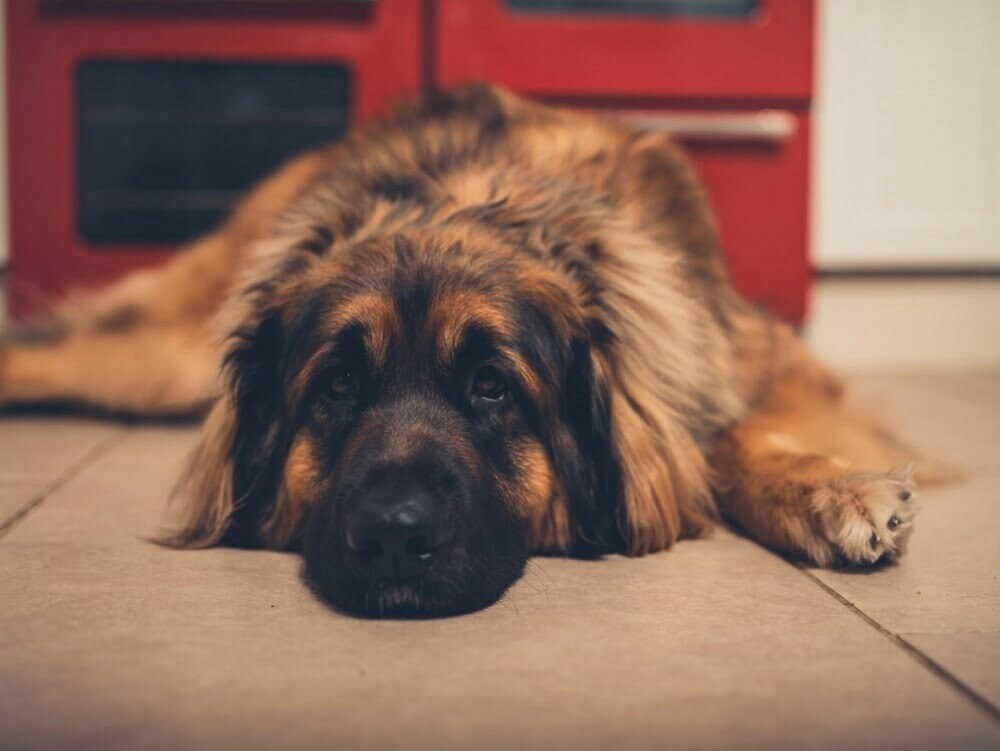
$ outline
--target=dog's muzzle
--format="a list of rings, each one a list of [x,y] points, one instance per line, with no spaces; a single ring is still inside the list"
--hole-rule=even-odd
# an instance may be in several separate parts
[[[446,552],[450,545],[451,531],[442,499],[416,477],[380,477],[358,492],[344,521],[345,548],[352,568],[362,577],[376,582],[403,583],[412,581],[424,574],[436,559]]]

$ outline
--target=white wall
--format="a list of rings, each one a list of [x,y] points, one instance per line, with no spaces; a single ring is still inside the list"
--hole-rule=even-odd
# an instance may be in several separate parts
[[[1000,269],[1000,0],[818,0],[817,90],[814,109],[812,249],[813,263],[822,270],[871,270]],[[942,276],[887,278],[858,276],[820,278],[813,290],[811,311],[805,333],[812,348],[827,362],[848,370],[936,370],[1000,369],[1000,276],[969,276],[958,278]]]
[[[813,257],[821,268],[864,267],[1000,267],[1000,27],[1000,0],[819,0],[814,166]]]
[[[997,370],[1000,366],[1000,280],[995,278],[973,279],[855,279],[822,279],[813,290],[806,338],[812,348],[824,361],[849,371],[887,370],[932,372]]]

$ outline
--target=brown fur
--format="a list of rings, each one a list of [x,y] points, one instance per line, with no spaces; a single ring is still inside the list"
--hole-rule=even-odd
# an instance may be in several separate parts
[[[217,379],[221,358],[274,317],[285,328],[293,326],[304,300],[336,279],[365,279],[393,267],[396,242],[410,243],[444,277],[423,331],[442,365],[452,361],[464,330],[475,323],[505,342],[517,334],[501,290],[447,285],[448,268],[468,275],[501,264],[520,296],[545,314],[561,341],[588,341],[590,372],[607,401],[611,449],[620,471],[619,525],[630,554],[646,554],[708,530],[721,514],[767,546],[821,563],[869,563],[900,553],[913,516],[909,473],[898,468],[914,460],[914,453],[846,403],[838,380],[811,359],[787,326],[748,304],[729,286],[707,200],[687,160],[666,135],[637,133],[597,116],[541,107],[499,90],[477,87],[407,110],[324,151],[301,157],[258,186],[217,232],[195,243],[162,269],[133,275],[107,290],[61,306],[57,339],[0,348],[0,404],[70,401],[141,414],[185,413],[214,401],[181,491],[182,512],[174,542],[191,547],[220,541],[241,499],[233,496],[232,448],[239,429],[232,387]],[[572,505],[550,455],[539,441],[527,437],[517,445],[518,471],[500,481],[506,501],[525,519],[534,550],[562,551],[571,543]],[[259,530],[265,545],[293,546],[325,482],[309,431],[302,427],[288,442],[275,501]],[[329,311],[312,327],[328,339],[355,322],[367,331],[366,348],[383,363],[406,334],[407,316],[374,287]],[[512,346],[499,349],[545,414],[558,410],[558,384]],[[298,405],[319,360],[300,362],[287,399]],[[338,466],[349,466],[354,448],[348,444]],[[367,241],[363,258],[351,249]]]

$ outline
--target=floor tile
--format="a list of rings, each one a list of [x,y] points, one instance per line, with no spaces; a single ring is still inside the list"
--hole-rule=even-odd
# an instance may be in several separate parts
[[[923,491],[917,499],[921,506],[907,555],[897,565],[868,573],[843,572],[817,569],[812,573],[892,633],[940,633],[1000,630],[1000,515],[995,508],[1000,493],[1000,476],[975,478],[962,484]]]
[[[905,640],[994,705],[1000,708],[1000,631],[984,632],[915,634],[902,634]]]
[[[921,508],[908,554],[898,566],[865,575],[816,570],[813,574],[885,628],[900,635],[963,682],[1000,704],[995,676],[1000,675],[1000,660],[996,632],[1000,632],[1000,514],[996,504],[1000,489],[1000,378],[993,374],[947,376],[873,376],[855,379],[862,393],[890,407],[904,434],[941,447],[942,454],[959,460],[971,474],[964,482],[946,486],[920,489],[918,500]]]
[[[389,748],[761,748],[998,748],[1000,731],[989,716],[795,568],[747,541],[725,532],[641,559],[610,558],[594,562],[540,558],[500,604],[471,616],[431,621],[365,621],[342,616],[317,603],[299,579],[299,559],[294,555],[236,550],[170,551],[143,540],[160,520],[164,498],[195,435],[185,430],[139,429],[54,493],[0,543],[0,688],[0,738],[12,748]]]
[[[1000,514],[996,503],[1000,488],[1000,381],[992,375],[939,377],[894,375],[853,378],[861,393],[891,407],[904,436],[931,438],[971,471],[965,482],[918,490],[919,513],[908,553],[899,565],[866,575],[817,570],[816,576],[892,632],[941,633],[1000,630]]]
[[[73,418],[20,417],[0,415],[0,526],[78,465],[105,443],[121,433],[122,427],[107,422]]]
[[[44,507],[20,523],[10,537],[20,541],[58,542],[81,535],[100,541],[118,540],[123,534],[134,536],[153,536],[165,523],[168,498],[183,469],[184,460],[196,441],[197,429],[193,427],[145,427],[135,429],[97,459],[87,470],[79,472],[69,487],[61,488],[46,500]]]
[[[860,400],[886,419],[904,439],[932,455],[958,464],[970,472],[1000,472],[1000,379],[992,376],[884,375],[852,376],[849,380]]]

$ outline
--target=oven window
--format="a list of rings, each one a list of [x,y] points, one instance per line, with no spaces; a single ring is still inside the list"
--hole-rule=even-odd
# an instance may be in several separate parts
[[[760,5],[760,0],[507,0],[508,4],[517,10],[574,14],[592,13],[597,14],[675,16],[742,19],[752,16]]]
[[[78,230],[83,239],[95,245],[176,244],[211,229],[250,185],[299,151],[340,138],[346,130],[351,99],[349,72],[343,65],[316,64],[201,62],[131,62],[102,60],[85,62],[78,67],[76,81],[78,152]]]

